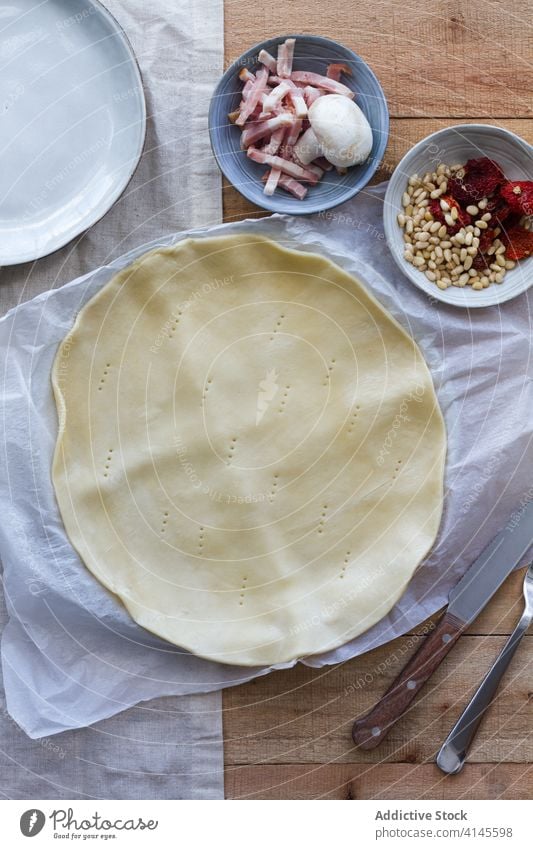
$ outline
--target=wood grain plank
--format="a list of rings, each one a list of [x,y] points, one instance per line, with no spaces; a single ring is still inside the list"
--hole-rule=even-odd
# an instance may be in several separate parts
[[[354,748],[351,739],[351,726],[355,718],[367,711],[390,684],[400,668],[414,651],[421,637],[407,635],[383,647],[342,665],[315,670],[300,666],[277,672],[224,692],[224,719],[226,762],[230,764],[275,763],[329,763],[333,761],[362,763],[399,762],[420,763],[432,759],[469,697],[503,645],[504,636],[463,636],[410,710],[391,731],[388,737],[378,749],[368,752]],[[533,760],[533,737],[530,732],[533,716],[533,635],[524,639],[494,703],[482,725],[471,753],[471,762],[527,762]]]
[[[399,161],[414,144],[429,134],[453,123],[468,123],[467,119],[459,120],[429,118],[425,119],[395,119],[391,121],[389,141],[382,164],[371,183],[375,183],[388,179]],[[234,188],[224,181],[223,195],[224,213],[224,220],[229,222],[243,218],[258,218],[269,214],[245,200]],[[524,138],[528,143],[533,143],[533,119],[500,119],[492,121],[485,119],[475,119],[480,123],[492,123],[512,131]]]
[[[379,764],[370,766],[341,764],[314,764],[301,765],[275,765],[237,766],[228,768],[226,774],[226,799],[335,799],[342,800],[365,799],[408,799],[412,800],[433,799],[531,799],[533,791],[533,766],[517,764],[467,764],[458,776],[444,776],[434,764],[411,765],[407,764]]]
[[[293,0],[289,3],[248,5],[239,0],[225,0],[225,52],[227,66],[239,57],[244,50],[266,38],[286,33],[306,32],[339,40],[369,63],[380,80],[388,100],[391,115],[395,117],[428,115],[461,117],[522,116],[532,115],[531,92],[533,88],[531,7],[529,0],[514,0],[512,5],[488,0],[482,5],[454,0],[435,0],[429,5],[391,0],[361,0],[356,7],[348,0],[337,0],[333,9],[305,0]]]

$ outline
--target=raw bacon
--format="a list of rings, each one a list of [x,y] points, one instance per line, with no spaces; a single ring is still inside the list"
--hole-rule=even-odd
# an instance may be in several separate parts
[[[273,56],[265,50],[263,48],[259,53],[258,58],[259,62],[268,68],[271,73],[276,74],[277,72],[277,63]]]
[[[333,79],[312,72],[302,71],[296,71],[291,74],[291,79],[296,83],[301,83],[320,88],[331,93],[340,94],[353,99],[356,95],[347,86]]]
[[[343,73],[351,77],[352,73],[351,68],[347,65],[343,63],[333,63],[328,66],[327,73],[327,77],[336,81],[340,81],[341,75]]]
[[[282,172],[278,169],[272,169],[270,171],[263,190],[265,195],[269,196],[273,195],[276,188],[279,182]]]
[[[292,125],[295,119],[288,113],[286,113],[270,118],[265,121],[257,122],[246,127],[241,134],[241,144],[242,148],[246,148],[260,139],[270,135],[276,130]]]
[[[261,96],[265,90],[269,72],[267,68],[263,68],[258,71],[253,84],[253,87],[244,103],[241,105],[240,114],[236,121],[237,126],[243,126],[253,112],[260,100]]]
[[[284,159],[279,156],[266,154],[262,151],[257,150],[256,148],[250,147],[247,151],[248,157],[260,164],[264,164],[268,165],[272,168],[278,169],[295,178],[314,184],[318,183],[318,176],[312,171],[302,167],[291,161]]]
[[[277,69],[277,75],[282,78],[287,78],[291,76],[294,52],[295,44],[295,38],[289,38],[282,44],[278,46]]]
[[[351,68],[343,63],[329,63],[325,75],[307,71],[293,70],[295,38],[288,38],[279,45],[276,58],[263,48],[258,55],[258,69],[254,72],[247,67],[241,68],[238,75],[243,85],[239,108],[228,114],[228,120],[241,128],[241,146],[251,160],[269,167],[262,179],[265,183],[264,192],[270,196],[279,188],[302,200],[309,190],[301,181],[315,185],[333,166],[324,155],[324,150],[315,137],[313,149],[304,134],[312,131],[307,112],[318,98],[334,94],[354,98],[356,94],[339,80],[343,74],[351,76]],[[341,175],[346,169],[336,169]]]

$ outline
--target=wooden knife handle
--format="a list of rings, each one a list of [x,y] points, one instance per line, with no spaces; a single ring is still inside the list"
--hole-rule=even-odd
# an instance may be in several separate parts
[[[354,743],[362,749],[372,749],[378,746],[386,736],[391,728],[403,714],[425,683],[440,664],[467,626],[468,625],[447,612],[406,665],[388,690],[371,711],[354,723],[352,734]]]

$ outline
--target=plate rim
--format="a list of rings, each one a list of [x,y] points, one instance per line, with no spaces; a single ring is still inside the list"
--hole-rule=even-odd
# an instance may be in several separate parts
[[[115,15],[99,0],[83,0],[87,4],[92,6],[101,17],[106,20],[115,33],[120,37],[130,58],[132,67],[137,80],[140,97],[140,133],[138,149],[131,166],[124,180],[118,183],[115,192],[110,193],[103,206],[96,209],[94,215],[88,217],[72,235],[60,235],[50,248],[45,248],[37,252],[31,251],[26,254],[19,254],[17,258],[8,256],[4,257],[0,251],[0,267],[12,267],[35,261],[52,255],[89,230],[102,219],[113,207],[122,196],[130,183],[137,169],[145,147],[147,131],[147,111],[143,77],[138,60],[130,40]]]

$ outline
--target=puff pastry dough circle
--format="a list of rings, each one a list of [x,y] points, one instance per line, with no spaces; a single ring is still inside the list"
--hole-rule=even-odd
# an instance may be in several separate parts
[[[68,536],[90,571],[121,600],[137,623],[175,644],[206,658],[241,665],[273,664],[332,649],[369,628],[391,609],[435,539],[442,511],[446,434],[429,372],[416,344],[358,281],[321,256],[286,249],[267,239],[244,235],[184,241],[173,247],[150,252],[116,275],[80,312],[74,327],[58,351],[52,374],[60,426],[53,466],[53,483]]]

